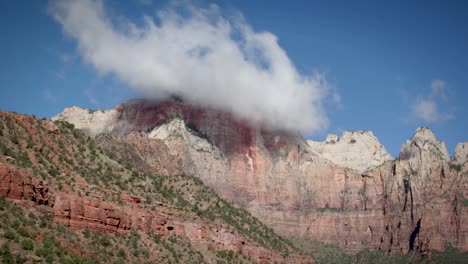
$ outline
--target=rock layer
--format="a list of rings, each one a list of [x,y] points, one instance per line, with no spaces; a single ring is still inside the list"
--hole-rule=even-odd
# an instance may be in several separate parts
[[[35,180],[28,171],[6,163],[0,162],[0,196],[23,203],[31,203],[48,206],[55,221],[75,229],[86,229],[108,233],[123,233],[134,229],[159,235],[163,237],[170,236],[183,236],[194,242],[201,244],[218,251],[229,250],[243,254],[258,263],[269,263],[278,262],[312,264],[312,260],[304,256],[293,254],[286,257],[275,251],[269,250],[245,238],[231,227],[221,223],[207,223],[199,219],[188,220],[182,215],[178,215],[169,209],[161,209],[155,212],[133,205],[126,205],[120,206],[91,197],[84,197],[80,195],[60,192],[50,192],[49,188],[39,181]],[[132,203],[139,203],[140,198],[123,194],[124,199]]]
[[[28,170],[21,169],[7,163],[0,162],[0,196],[12,199],[19,200],[25,198],[38,204],[50,205],[54,203],[54,197],[50,194],[48,186],[44,185],[44,183],[34,178]]]
[[[109,122],[104,130],[119,135],[125,135],[137,131],[164,142],[180,166],[181,172],[195,174],[225,198],[247,208],[251,213],[283,235],[313,238],[324,242],[337,244],[352,253],[365,249],[378,249],[390,252],[426,251],[430,249],[444,250],[446,244],[451,244],[461,250],[468,250],[468,225],[462,216],[466,215],[467,179],[468,168],[465,163],[459,167],[451,166],[451,161],[444,144],[427,128],[419,128],[413,137],[403,146],[398,160],[393,160],[371,132],[345,132],[341,138],[332,136],[324,143],[306,141],[299,135],[285,131],[273,131],[255,127],[227,113],[174,101],[154,103],[139,100],[117,106],[115,119]],[[465,148],[459,147],[457,157],[463,157]]]
[[[96,135],[100,133],[110,132],[112,130],[112,126],[117,116],[117,111],[113,109],[109,110],[101,111],[94,111],[74,106],[65,108],[62,113],[52,118],[52,120],[62,120],[74,124],[76,128],[84,130],[87,133],[91,135]]]
[[[344,131],[341,137],[334,135],[328,135],[327,139],[323,142],[311,140],[307,141],[311,148],[325,158],[340,166],[352,169],[360,173],[363,173],[372,168],[379,166],[385,162],[393,159],[388,153],[385,148],[374,135],[371,131]]]
[[[148,232],[162,236],[183,236],[187,238],[191,241],[203,244],[218,251],[225,250],[231,250],[235,252],[239,252],[251,258],[256,262],[261,263],[271,263],[275,261],[286,261],[292,263],[313,263],[305,257],[297,256],[291,256],[285,259],[278,253],[263,248],[247,240],[237,232],[233,231],[231,227],[213,223],[208,224],[203,222],[189,221],[183,219],[183,217],[171,215],[171,212],[154,212],[136,207],[124,206],[118,206],[96,199],[61,193],[56,194],[56,202],[53,208],[53,214],[56,221],[76,229],[87,229],[110,233],[118,232],[122,233],[135,228],[144,232]]]

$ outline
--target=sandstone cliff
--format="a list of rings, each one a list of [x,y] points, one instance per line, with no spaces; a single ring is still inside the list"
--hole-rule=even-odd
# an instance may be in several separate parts
[[[468,142],[462,142],[464,143],[460,143],[456,146],[454,158],[459,164],[465,164],[468,160]]]
[[[385,148],[374,135],[371,131],[344,131],[340,137],[333,135],[328,135],[327,139],[323,142],[311,140],[307,141],[311,148],[325,158],[340,166],[352,169],[359,173],[363,173],[372,168],[379,166],[385,162],[393,159],[388,153]]]
[[[117,116],[117,111],[113,109],[102,111],[93,111],[74,106],[65,108],[62,113],[52,118],[52,120],[62,120],[67,121],[75,125],[76,128],[84,130],[88,134],[92,135],[96,135],[100,133],[111,132],[113,123]]]
[[[399,159],[393,160],[371,132],[344,132],[342,137],[332,136],[324,142],[307,142],[297,134],[284,131],[273,131],[255,127],[227,113],[173,101],[154,103],[142,101],[134,101],[118,106],[113,120],[108,122],[104,130],[119,135],[126,135],[135,131],[145,133],[150,138],[162,140],[179,166],[181,172],[195,174],[206,184],[214,188],[221,196],[242,206],[282,235],[308,237],[328,243],[338,244],[349,252],[357,252],[367,248],[404,253],[411,251],[426,252],[431,249],[444,250],[448,243],[461,250],[468,250],[468,226],[462,217],[466,215],[467,169],[466,163],[454,166],[443,143],[428,128],[419,128],[414,135],[402,148]],[[463,160],[465,143],[457,149],[455,160]]]
[[[118,239],[134,233],[149,240],[140,245],[134,244],[134,248],[143,247],[147,249],[147,260],[137,252],[128,257],[128,252],[117,255],[116,249],[109,248],[101,252],[86,245],[86,240],[63,241],[63,247],[73,246],[74,255],[92,256],[96,262],[121,259],[134,262],[148,261],[162,263],[180,262],[188,258],[190,263],[213,262],[226,260],[260,263],[282,262],[293,263],[314,263],[309,257],[303,255],[246,211],[232,206],[207,187],[197,178],[177,174],[193,167],[187,165],[186,156],[199,163],[205,162],[203,153],[216,153],[216,148],[205,139],[195,136],[194,131],[186,128],[182,121],[175,119],[152,130],[151,137],[135,131],[122,137],[101,135],[93,139],[88,137],[68,123],[57,121],[40,120],[12,113],[0,112],[0,179],[1,243],[10,245],[19,244],[21,240],[3,243],[16,235],[12,232],[30,222],[24,217],[19,217],[11,212],[4,212],[6,199],[20,205],[26,211],[29,218],[50,218],[61,225],[55,228],[66,236],[71,234],[64,226],[80,231],[72,234],[80,236],[82,230],[91,230],[97,233],[122,234]],[[48,247],[41,236],[32,241],[26,231],[17,231],[30,240],[27,248],[37,247],[38,251],[29,252],[17,246],[12,252],[17,255],[41,262],[48,253],[41,249]],[[179,144],[178,137],[184,142],[190,142],[190,149],[183,145],[174,155],[187,150],[187,155],[174,156],[163,141]],[[177,237],[185,240],[183,249],[168,248],[169,241],[178,241]],[[191,260],[185,255],[196,253],[199,258]],[[46,261],[51,262],[51,258],[64,257],[52,254]],[[99,240],[108,247],[110,242]],[[122,250],[129,250],[127,243]],[[39,232],[36,226],[34,234]]]

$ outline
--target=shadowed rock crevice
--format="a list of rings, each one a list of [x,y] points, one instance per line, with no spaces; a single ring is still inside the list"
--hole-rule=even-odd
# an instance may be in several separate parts
[[[421,226],[421,219],[422,221],[421,217],[417,222],[416,226],[415,227],[410,236],[409,241],[409,251],[413,251],[415,248],[415,242],[420,232]]]

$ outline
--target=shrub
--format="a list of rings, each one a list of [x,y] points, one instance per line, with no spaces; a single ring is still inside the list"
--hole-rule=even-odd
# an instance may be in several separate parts
[[[15,239],[16,236],[15,233],[10,230],[8,230],[4,233],[3,237],[6,239],[11,240]]]
[[[45,247],[38,249],[37,248],[35,252],[37,256],[42,257],[44,257],[46,260],[46,262],[51,263],[53,261],[53,257],[54,253],[52,248],[47,247],[43,246]]]
[[[454,162],[450,162],[449,165],[450,169],[457,171],[455,172],[460,172],[462,168],[463,167],[459,164]]]
[[[126,258],[126,254],[124,250],[123,249],[119,249],[117,256],[120,258]]]
[[[13,135],[11,139],[11,142],[14,144],[18,145],[19,143],[18,137],[15,135]]]
[[[88,229],[86,229],[82,232],[85,238],[90,238],[91,233],[90,232]]]
[[[4,243],[0,248],[0,254],[2,262],[3,263],[13,263],[13,257],[10,251],[9,247],[7,243]]]
[[[21,247],[25,250],[33,250],[34,248],[33,242],[29,239],[25,239],[21,241]]]
[[[24,237],[28,237],[30,236],[29,232],[24,228],[23,227],[19,228],[17,232],[18,232],[18,234]]]

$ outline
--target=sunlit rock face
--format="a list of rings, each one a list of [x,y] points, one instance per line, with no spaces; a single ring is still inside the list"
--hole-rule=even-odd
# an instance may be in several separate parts
[[[307,141],[311,148],[325,158],[336,164],[346,168],[352,169],[359,173],[363,173],[369,169],[377,167],[385,162],[393,159],[388,153],[385,148],[374,135],[371,131],[344,131],[341,137],[334,135],[328,135],[325,141],[319,141],[309,140]]]
[[[456,145],[454,159],[460,164],[465,164],[468,160],[468,142],[463,142]]]
[[[100,119],[100,124],[95,124],[97,118],[71,118],[77,114],[69,111],[61,114],[57,118],[69,121],[92,135],[100,132],[108,132],[126,137],[135,132],[143,133],[148,139],[162,142],[166,147],[163,155],[171,155],[167,167],[177,167],[180,173],[187,173],[196,175],[225,198],[245,208],[279,233],[288,236],[303,236],[338,245],[350,252],[357,252],[364,249],[378,249],[392,252],[425,251],[429,249],[444,250],[448,243],[462,250],[468,250],[468,231],[465,202],[468,190],[466,162],[458,167],[453,165],[445,146],[428,128],[419,128],[411,139],[403,145],[398,159],[393,159],[373,134],[367,131],[344,132],[342,136],[331,135],[324,142],[308,141],[296,133],[266,129],[238,118],[232,114],[176,101],[153,102],[134,100],[120,105],[114,110],[103,111],[108,118]],[[466,143],[457,148],[454,159],[466,161]]]
[[[52,118],[52,120],[62,120],[74,124],[76,128],[81,129],[90,135],[96,135],[100,133],[107,133],[112,131],[112,126],[117,118],[118,112],[113,109],[101,111],[94,111],[74,106],[65,108],[63,112]]]

